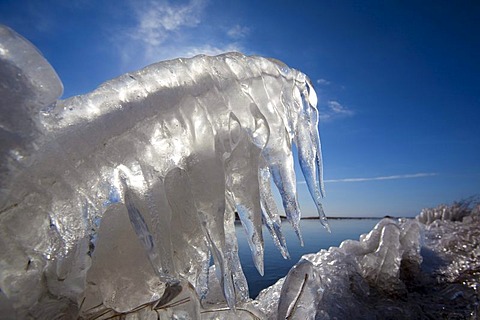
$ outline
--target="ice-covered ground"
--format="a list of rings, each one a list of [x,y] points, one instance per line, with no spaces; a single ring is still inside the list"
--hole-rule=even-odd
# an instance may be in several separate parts
[[[52,67],[31,44],[9,28],[0,26],[0,312],[4,319],[62,319],[76,318],[99,319],[246,319],[251,318],[310,319],[450,317],[475,317],[478,313],[478,254],[479,207],[443,207],[424,212],[415,220],[383,220],[359,241],[346,240],[340,247],[304,256],[282,281],[263,291],[255,301],[248,299],[248,287],[238,257],[234,223],[235,211],[240,215],[258,272],[263,273],[263,246],[262,223],[266,226],[282,254],[289,257],[270,187],[271,178],[279,190],[287,216],[301,241],[292,151],[293,143],[297,146],[301,168],[323,224],[328,228],[320,201],[323,194],[321,155],[315,92],[308,78],[302,73],[276,60],[231,53],[213,57],[201,56],[162,62],[107,82],[89,94],[61,100],[62,84]]]
[[[288,275],[260,293],[254,303],[270,319],[479,319],[480,264],[480,204],[469,206],[464,203],[424,210],[416,219],[383,220],[369,233],[360,237],[359,241],[347,240],[342,243],[339,248],[335,247],[312,254],[305,255],[290,271]]]

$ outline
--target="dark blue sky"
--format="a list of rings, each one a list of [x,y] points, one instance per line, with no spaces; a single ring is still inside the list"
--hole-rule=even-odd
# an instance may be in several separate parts
[[[309,75],[315,85],[320,101],[321,122],[320,127],[324,153],[327,196],[325,203],[327,215],[415,215],[424,207],[461,199],[480,193],[480,1],[178,1],[12,1],[0,0],[0,22],[14,29],[36,45],[56,69],[64,83],[65,97],[90,91],[102,82],[124,73],[164,59],[201,53],[214,54],[234,50],[277,58]],[[299,193],[305,215],[314,215],[312,204],[307,200],[306,187],[300,180]]]

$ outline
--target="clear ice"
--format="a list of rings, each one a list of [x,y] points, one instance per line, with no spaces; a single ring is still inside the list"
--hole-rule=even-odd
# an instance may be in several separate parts
[[[323,195],[321,152],[318,131],[317,97],[308,76],[276,60],[236,53],[164,61],[109,81],[90,93],[59,101],[63,87],[55,71],[33,45],[9,28],[2,26],[0,30],[1,161],[0,222],[0,279],[2,305],[8,305],[18,318],[52,318],[59,314],[90,318],[114,316],[124,313],[146,313],[145,308],[159,312],[173,312],[179,317],[199,318],[211,281],[210,260],[228,308],[242,313],[242,304],[248,301],[248,286],[239,261],[234,221],[237,212],[246,233],[256,268],[263,275],[263,245],[262,224],[266,225],[283,255],[289,257],[271,187],[271,179],[279,191],[287,217],[302,242],[299,224],[301,214],[297,200],[292,145],[297,144],[299,161],[322,222],[327,226],[320,199]]]
[[[324,194],[316,94],[308,78],[302,73],[276,60],[230,53],[213,57],[205,56],[161,62],[105,83],[89,94],[58,101],[64,88],[54,70],[33,45],[7,27],[0,26],[0,312],[2,319],[436,319],[479,319],[480,248],[480,205],[467,202],[425,210],[415,219],[382,219],[370,233],[361,236],[358,241],[346,240],[340,246],[303,256],[286,276],[251,300],[248,295],[248,286],[239,260],[234,221],[237,213],[247,235],[255,267],[263,274],[263,223],[285,259],[289,256],[271,186],[275,185],[281,196],[285,212],[300,241],[299,220],[301,216],[297,199],[292,144],[296,145],[301,169],[323,225],[328,226],[320,201]]]

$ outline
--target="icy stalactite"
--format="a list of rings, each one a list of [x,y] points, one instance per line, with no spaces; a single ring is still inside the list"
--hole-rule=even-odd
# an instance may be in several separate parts
[[[111,315],[126,312],[136,304],[155,304],[155,311],[171,312],[174,299],[188,299],[193,303],[181,313],[196,318],[200,312],[195,301],[207,295],[208,272],[210,259],[214,261],[221,289],[230,309],[248,300],[248,287],[239,261],[233,224],[234,212],[238,213],[248,238],[253,260],[259,272],[263,274],[263,247],[262,222],[266,225],[284,257],[289,257],[270,187],[270,176],[279,190],[286,214],[301,241],[299,221],[301,215],[297,199],[292,144],[297,144],[301,167],[323,223],[327,223],[319,200],[323,194],[321,153],[318,129],[317,99],[310,81],[304,74],[275,60],[230,53],[212,57],[205,56],[161,62],[104,83],[91,93],[59,101],[63,86],[54,70],[30,43],[6,27],[0,27],[1,152],[0,229],[0,282],[2,293],[20,317],[28,317],[41,310],[44,319],[56,314]],[[138,262],[138,272],[132,271]]]
[[[281,230],[281,221],[275,201],[271,191],[270,182],[270,172],[267,166],[263,165],[260,169],[259,178],[261,187],[260,189],[262,202],[262,206],[263,222],[271,234],[275,244],[285,259],[289,259],[290,257],[288,250],[286,246],[286,241],[284,236]]]

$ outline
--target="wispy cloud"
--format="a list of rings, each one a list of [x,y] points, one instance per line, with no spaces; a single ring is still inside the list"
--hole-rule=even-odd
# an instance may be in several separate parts
[[[249,28],[245,26],[241,26],[237,24],[238,25],[236,25],[227,31],[228,36],[229,36],[234,39],[238,39],[245,38],[250,32],[250,28]]]
[[[354,114],[354,112],[346,107],[342,105],[337,101],[333,100],[329,100],[331,101],[328,101],[328,106],[331,112],[335,113],[333,114],[338,114],[350,116]]]
[[[162,46],[178,32],[184,29],[196,27],[199,23],[206,3],[202,0],[192,0],[185,4],[171,4],[165,1],[158,2],[158,1],[135,2],[133,7],[137,22],[134,26],[127,31],[126,36],[139,45],[147,60],[149,60],[159,55],[158,53],[162,51]]]
[[[123,33],[119,33],[113,40],[118,46],[118,53],[122,60],[123,69],[138,68],[158,61],[180,57],[190,57],[200,54],[215,55],[230,51],[244,51],[239,41],[247,36],[249,32],[249,28],[238,25],[215,29],[207,28],[203,20],[206,14],[207,0],[191,0],[187,2],[178,3],[173,1],[164,1],[144,0],[132,1],[131,6],[134,16],[134,21]]]
[[[438,174],[436,173],[417,173],[413,174],[396,175],[386,176],[375,177],[359,178],[354,178],[334,179],[330,179],[323,181],[327,183],[348,182],[357,182],[374,181],[391,180],[406,179],[419,178],[435,176]]]
[[[318,79],[316,81],[317,84],[322,85],[330,85],[331,83],[330,81],[322,78]]]
[[[200,21],[200,16],[204,7],[203,1],[199,0],[194,0],[184,5],[172,5],[166,2],[159,2],[149,1],[142,6],[135,6],[139,24],[131,33],[132,38],[142,41],[147,45],[155,47],[164,42],[171,32],[175,31],[184,27],[195,27]]]
[[[354,111],[348,108],[337,101],[335,100],[329,100],[326,106],[322,108],[320,108],[320,119],[324,121],[330,121],[339,118],[346,117],[350,117],[354,115]]]

